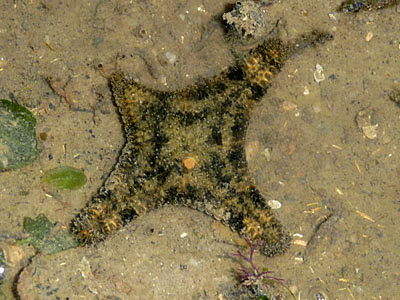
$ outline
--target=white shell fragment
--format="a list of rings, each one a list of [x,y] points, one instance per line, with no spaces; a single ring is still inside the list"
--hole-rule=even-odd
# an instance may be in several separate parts
[[[378,128],[379,126],[375,110],[372,108],[366,108],[366,109],[359,111],[357,115],[356,116],[356,121],[358,126],[362,131],[365,136],[369,139],[375,139],[377,136],[378,132]]]
[[[314,74],[314,80],[318,83],[324,80],[325,80],[325,76],[323,72],[323,68],[320,64],[316,64]]]
[[[268,204],[271,208],[272,209],[277,209],[281,208],[282,204],[279,201],[275,200],[270,200],[267,202]]]
[[[306,247],[307,245],[307,241],[302,240],[298,239],[297,239],[293,241],[293,244],[299,246]]]
[[[7,245],[0,245],[0,251],[2,250],[6,261],[6,265],[9,266],[15,267],[20,265],[25,256],[24,250],[20,247],[16,245],[9,245],[5,244]],[[0,261],[0,267],[1,265],[1,259]]]
[[[375,139],[377,137],[378,125],[379,124],[375,124],[375,125],[366,126],[362,127],[362,130],[365,136],[369,139]]]
[[[171,65],[174,65],[177,61],[177,57],[174,53],[168,52],[166,52],[165,55],[168,61]]]
[[[264,157],[265,157],[268,162],[271,161],[271,153],[269,149],[267,148],[265,148],[263,152]]]
[[[373,38],[374,34],[372,32],[368,32],[366,36],[366,40],[365,38],[366,42],[372,41],[370,40]]]

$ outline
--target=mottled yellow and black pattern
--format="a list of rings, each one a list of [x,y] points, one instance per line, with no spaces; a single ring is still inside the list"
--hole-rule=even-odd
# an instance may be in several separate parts
[[[262,98],[270,85],[274,74],[278,73],[289,56],[305,47],[319,43],[331,38],[328,34],[314,32],[300,38],[291,44],[285,45],[278,39],[270,39],[251,51],[244,60],[217,77],[175,92],[164,92],[152,90],[142,86],[127,78],[121,73],[114,74],[110,79],[114,98],[119,109],[125,129],[126,142],[115,168],[99,192],[82,212],[73,220],[73,229],[85,243],[94,243],[104,239],[107,235],[138,216],[167,204],[188,207],[199,210],[217,219],[242,235],[254,240],[264,240],[262,252],[270,256],[282,253],[289,247],[290,239],[253,183],[248,173],[244,147],[245,136],[252,110]]]

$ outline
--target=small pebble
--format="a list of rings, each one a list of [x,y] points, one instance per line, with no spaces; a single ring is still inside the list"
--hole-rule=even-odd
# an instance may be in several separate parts
[[[328,78],[328,79],[333,81],[337,79],[336,75],[335,74],[331,74]]]

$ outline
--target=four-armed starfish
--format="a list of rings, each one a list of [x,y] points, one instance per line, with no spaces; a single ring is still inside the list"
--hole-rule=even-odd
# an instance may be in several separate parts
[[[328,34],[317,31],[302,36],[293,43],[285,45],[278,39],[268,39],[250,52],[245,59],[218,76],[176,92],[164,92],[152,90],[140,85],[118,73],[113,74],[110,79],[114,98],[121,115],[125,132],[126,142],[115,168],[98,193],[81,213],[73,220],[72,229],[84,243],[96,243],[131,220],[153,209],[167,205],[186,206],[203,212],[226,224],[233,230],[253,241],[263,241],[261,249],[264,254],[270,256],[282,253],[289,247],[290,239],[253,183],[248,173],[244,145],[246,131],[252,110],[263,97],[271,83],[271,78],[280,71],[285,61],[293,54],[306,47],[322,43],[332,37]]]

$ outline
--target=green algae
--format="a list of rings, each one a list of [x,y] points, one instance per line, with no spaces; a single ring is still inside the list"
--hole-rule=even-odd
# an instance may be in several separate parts
[[[45,215],[41,214],[34,219],[33,219],[29,217],[25,217],[23,223],[23,227],[25,231],[29,233],[32,239],[37,240],[43,240],[49,235],[51,231],[54,226],[48,219]]]
[[[76,168],[68,166],[63,166],[51,170],[46,172],[42,178],[42,182],[46,183],[58,189],[63,190],[75,190],[80,188],[87,182],[87,178],[84,173],[80,170]]]
[[[29,243],[34,247],[36,251],[47,254],[52,254],[71,248],[76,248],[79,244],[75,237],[67,232],[63,230],[55,230],[55,227],[45,215],[41,214],[34,219],[27,217],[24,218],[23,227],[25,231],[29,234],[29,238],[19,241],[19,243]]]
[[[37,158],[39,153],[38,152],[36,134],[36,120],[32,113],[26,108],[6,99],[0,99],[0,171],[12,170],[20,168],[33,163]]]

